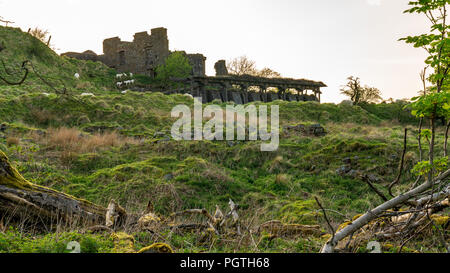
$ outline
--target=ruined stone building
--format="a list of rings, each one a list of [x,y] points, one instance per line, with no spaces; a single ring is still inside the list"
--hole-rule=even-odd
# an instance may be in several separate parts
[[[166,58],[170,55],[169,44],[167,29],[163,28],[153,28],[150,34],[143,32],[135,33],[133,41],[123,41],[118,37],[108,38],[103,41],[103,55],[98,55],[89,50],[82,53],[68,52],[61,55],[84,60],[99,61],[104,63],[110,67],[115,69],[119,72],[131,72],[137,74],[142,74],[154,77],[156,74],[156,68],[160,65],[164,64]],[[205,64],[206,58],[201,54],[186,54],[193,68],[192,72],[193,76],[205,76]]]
[[[183,88],[175,92],[188,93],[196,97],[200,97],[207,103],[215,100],[226,101],[233,101],[239,104],[255,101],[271,102],[276,100],[301,101],[316,101],[320,102],[322,93],[319,88],[326,87],[325,83],[302,79],[278,78],[269,78],[246,75],[232,75],[228,73],[225,60],[220,60],[215,63],[216,77],[207,77],[205,71],[205,56],[201,54],[189,54],[180,50],[189,60],[192,67],[192,75],[185,79],[172,79],[184,84]],[[153,28],[150,34],[146,32],[135,33],[133,41],[123,41],[118,37],[108,38],[103,41],[103,55],[99,55],[89,50],[82,53],[68,52],[61,55],[83,60],[100,61],[122,73],[129,72],[156,77],[156,67],[164,64],[167,57],[171,54],[167,32],[166,28]],[[276,88],[277,92],[272,92],[273,88]],[[260,92],[255,92],[255,88]]]

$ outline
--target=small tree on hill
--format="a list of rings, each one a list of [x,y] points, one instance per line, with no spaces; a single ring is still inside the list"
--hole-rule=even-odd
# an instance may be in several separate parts
[[[164,87],[168,87],[170,82],[170,78],[185,78],[192,74],[192,67],[187,57],[181,52],[175,52],[170,54],[166,60],[164,65],[158,66],[156,70],[156,79],[160,81],[164,86]]]
[[[255,75],[257,70],[256,66],[254,61],[249,59],[247,56],[240,56],[242,57],[235,58],[232,60],[227,62],[227,69],[230,74],[239,75],[246,75],[244,74],[251,75]]]
[[[277,78],[281,77],[281,75],[280,73],[275,71],[271,69],[266,67],[261,70],[257,71],[257,76],[269,78]]]
[[[44,30],[37,27],[36,27],[30,31],[30,34],[38,39],[44,43],[47,43],[47,38],[49,34],[48,30]]]
[[[353,103],[355,105],[359,104],[363,102],[378,102],[382,99],[380,90],[374,87],[362,86],[359,78],[351,76],[348,79],[348,83],[341,89],[341,93],[349,97]]]

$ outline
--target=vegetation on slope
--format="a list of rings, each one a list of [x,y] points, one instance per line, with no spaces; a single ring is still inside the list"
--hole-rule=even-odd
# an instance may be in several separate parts
[[[192,99],[182,95],[166,95],[150,92],[141,93],[128,91],[124,95],[114,88],[114,71],[99,63],[79,61],[60,57],[29,35],[17,29],[0,27],[0,38],[6,46],[1,57],[7,66],[14,67],[23,59],[30,59],[42,75],[56,83],[60,80],[70,88],[72,95],[42,94],[51,91],[33,73],[24,85],[15,87],[0,85],[0,124],[4,122],[6,130],[0,133],[0,150],[5,151],[25,178],[34,183],[52,188],[105,206],[112,197],[129,211],[142,211],[151,199],[157,214],[166,215],[178,210],[196,208],[214,209],[216,205],[225,207],[230,197],[240,205],[239,215],[247,225],[257,225],[273,219],[292,224],[323,224],[323,218],[313,198],[318,195],[328,209],[333,223],[340,223],[360,211],[365,211],[381,200],[357,174],[365,171],[373,175],[381,192],[394,179],[402,149],[403,127],[407,126],[416,134],[415,121],[403,107],[403,102],[377,105],[364,103],[360,106],[277,101],[267,105],[280,105],[280,121],[283,128],[289,125],[320,123],[328,133],[323,137],[308,136],[295,131],[282,130],[279,150],[271,153],[260,151],[260,143],[249,141],[173,141],[168,136],[174,119],[169,115],[172,107],[179,104],[193,105]],[[236,251],[307,252],[317,251],[327,238],[272,238],[269,233],[261,235],[256,248],[250,243],[243,244],[218,240],[210,245],[199,244],[197,233],[175,234],[168,232],[161,234],[178,251]],[[0,235],[0,251],[11,252],[65,252],[62,242],[73,240],[82,241],[82,250],[98,252],[112,252],[111,240],[108,235],[81,234],[70,231],[59,234],[38,234],[33,247],[30,238],[36,234],[21,233],[20,229],[9,229]],[[410,133],[406,163],[412,167],[418,160],[416,139]],[[156,240],[154,236],[144,233],[135,234],[137,246],[146,246]],[[434,245],[425,237],[422,241],[409,243],[412,249],[419,243],[426,251],[437,251]],[[352,161],[352,171],[345,174],[336,171],[345,166],[344,159]],[[93,92],[95,96],[78,96],[85,91]],[[72,76],[78,72],[81,77],[78,81]],[[403,177],[405,181],[413,175],[408,173]],[[24,41],[17,46],[16,40]],[[399,190],[406,186],[400,183]]]

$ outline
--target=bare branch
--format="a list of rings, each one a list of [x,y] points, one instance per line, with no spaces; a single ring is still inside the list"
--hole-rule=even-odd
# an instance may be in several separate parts
[[[29,71],[27,67],[26,66],[27,62],[28,63],[30,62],[27,60],[22,63],[21,69],[25,71],[25,72],[21,79],[17,82],[13,82],[8,80],[1,76],[0,75],[0,80],[1,80],[7,84],[10,85],[21,85],[26,79],[29,73]]]
[[[448,140],[448,136],[450,125],[450,120],[447,124],[445,133],[444,148],[444,157],[447,157],[448,155],[447,148]]]
[[[314,197],[316,202],[322,211],[324,215],[324,217],[330,230],[332,234],[332,241],[334,238],[335,234],[335,230],[331,224],[328,218],[325,210],[321,204],[317,197]]]
[[[404,164],[404,158],[406,153],[407,147],[407,128],[405,128],[404,133],[404,137],[403,150],[401,160],[399,167],[399,171],[397,177],[388,187],[389,193],[393,198],[394,196],[392,193],[392,187],[398,183],[399,182],[403,172]]]
[[[374,186],[370,181],[369,177],[367,175],[363,175],[365,176],[362,176],[362,180],[367,183],[372,190],[379,196],[384,200],[382,201],[388,201],[387,197]]]
[[[448,179],[450,175],[450,169],[449,169],[437,177],[433,180],[429,180],[415,188],[386,202],[385,202],[374,209],[369,211],[351,223],[335,234],[335,236],[326,243],[323,247],[321,251],[323,253],[332,253],[338,242],[350,235],[364,226],[371,221],[377,218],[384,212],[388,210],[398,206],[406,202],[410,199],[426,191],[432,187],[432,185],[440,183]]]

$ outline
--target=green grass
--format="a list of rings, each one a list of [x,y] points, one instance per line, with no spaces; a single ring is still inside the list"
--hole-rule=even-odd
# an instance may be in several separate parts
[[[318,196],[329,210],[333,223],[339,223],[380,203],[381,199],[371,191],[367,185],[358,179],[340,176],[336,172],[345,157],[359,158],[355,169],[376,175],[381,179],[376,185],[383,193],[395,176],[402,149],[403,127],[410,127],[406,165],[409,169],[418,160],[415,121],[401,102],[386,104],[365,104],[360,106],[276,101],[266,105],[279,105],[281,128],[287,125],[321,123],[327,132],[325,137],[313,137],[285,131],[281,132],[279,149],[274,152],[260,152],[260,142],[238,142],[233,147],[225,141],[161,141],[161,135],[169,134],[173,119],[170,112],[173,106],[180,104],[193,105],[193,101],[184,95],[166,95],[156,92],[120,94],[114,87],[114,71],[99,63],[86,62],[60,57],[34,38],[18,29],[0,27],[0,39],[6,46],[0,57],[10,69],[26,59],[31,60],[43,75],[61,88],[63,83],[71,91],[69,96],[41,94],[52,91],[32,73],[24,85],[12,87],[0,83],[0,123],[7,123],[7,129],[4,135],[0,132],[0,150],[5,151],[27,180],[105,205],[113,198],[131,212],[142,212],[150,199],[154,203],[156,213],[164,216],[178,210],[203,207],[213,212],[217,204],[224,210],[230,197],[240,205],[240,215],[245,221],[256,217],[255,225],[274,219],[288,223],[325,225],[313,197]],[[111,252],[112,242],[108,236],[71,232],[40,234],[29,234],[16,230],[0,233],[0,252],[65,252],[67,241],[80,240],[84,252]],[[229,252],[236,250],[243,252],[305,252],[318,251],[324,240],[320,238],[280,238],[269,240],[261,234],[261,243],[256,250],[250,243],[239,245],[227,244],[225,238],[220,238],[212,245],[197,244],[200,234],[183,234],[163,234],[178,252],[200,251]],[[120,135],[140,140],[120,146],[85,152],[64,153],[64,149],[37,141],[33,134],[46,135],[50,128],[71,127],[77,128],[87,136],[102,131],[118,131]],[[144,233],[135,234],[137,248],[151,244],[155,239]],[[396,190],[406,187],[405,183],[415,178],[407,171]],[[7,145],[9,136],[20,139],[19,145]],[[96,97],[80,97],[82,92],[92,92]],[[77,81],[72,75],[77,71],[82,78]],[[438,137],[437,144],[441,148],[444,140]],[[143,83],[149,79],[137,76]]]

